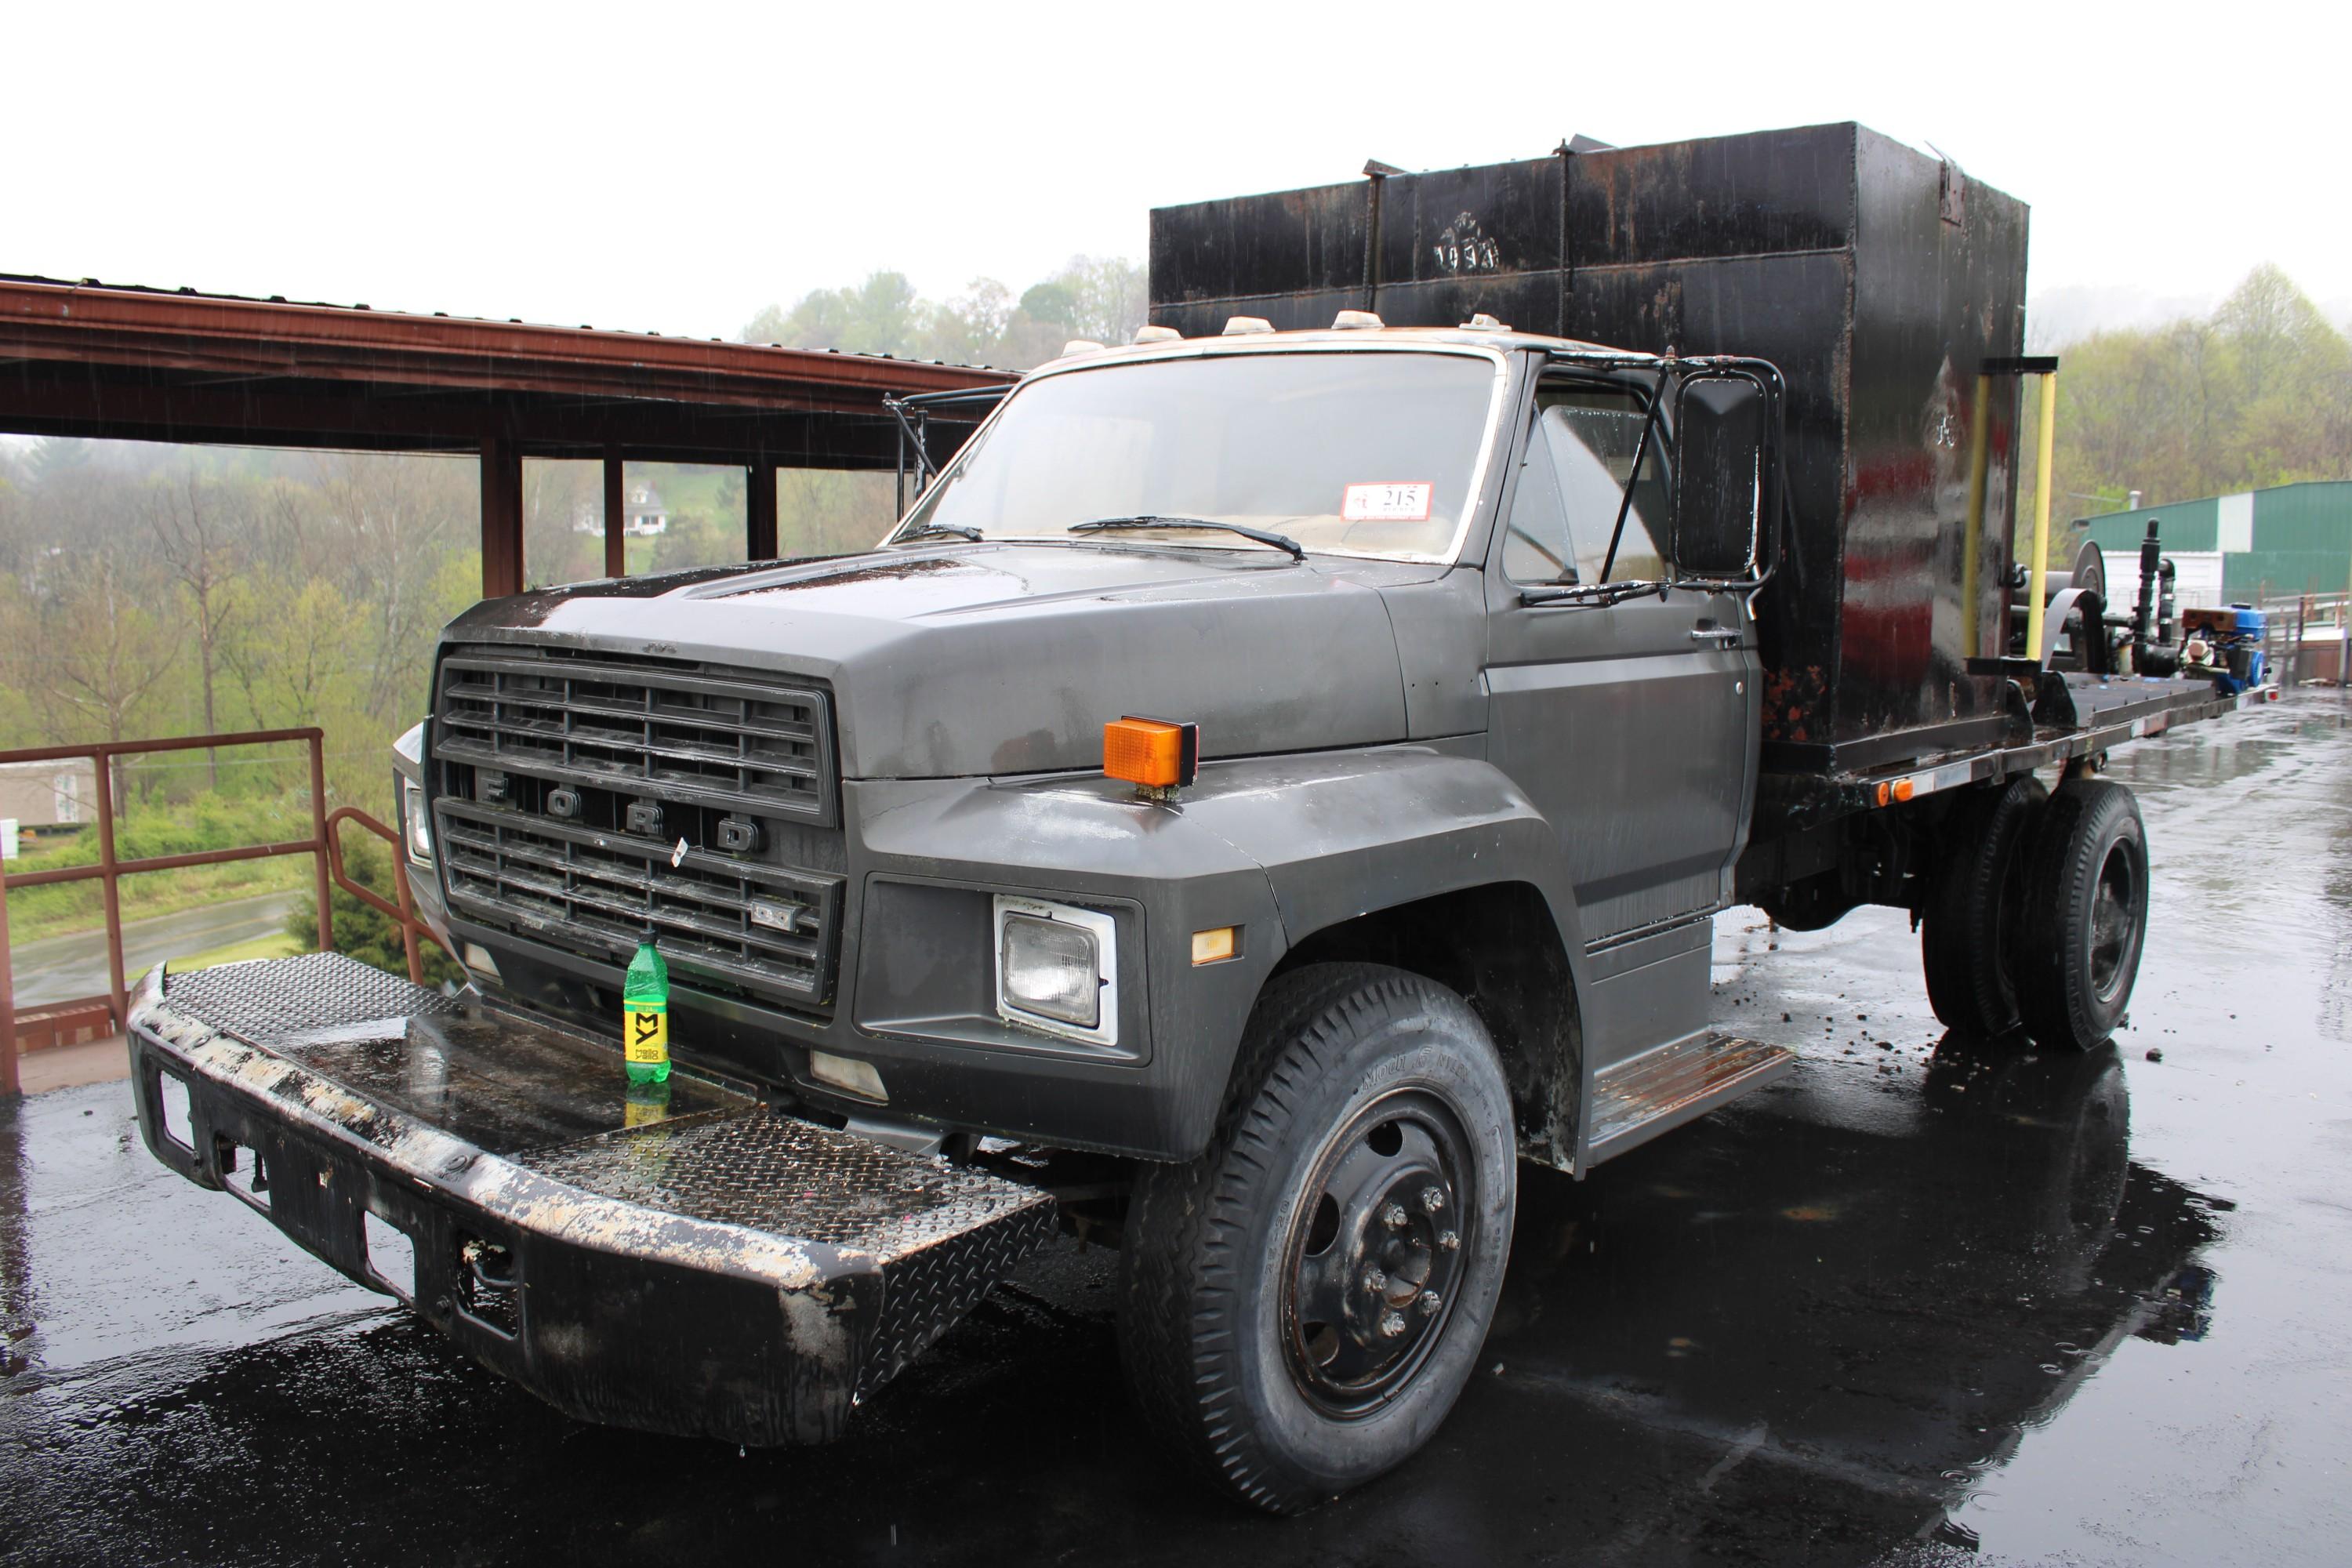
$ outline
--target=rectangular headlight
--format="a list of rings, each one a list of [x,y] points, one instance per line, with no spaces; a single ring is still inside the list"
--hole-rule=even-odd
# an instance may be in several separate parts
[[[433,845],[430,820],[425,809],[424,793],[419,783],[404,777],[401,782],[402,824],[407,855],[413,862],[424,868],[433,865]]]
[[[1116,936],[1114,919],[1102,911],[999,894],[994,900],[999,1013],[1009,1021],[1099,1044],[1115,1044],[1117,1037]]]

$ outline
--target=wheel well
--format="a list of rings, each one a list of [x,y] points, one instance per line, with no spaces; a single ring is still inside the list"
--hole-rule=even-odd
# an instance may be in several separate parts
[[[1451,988],[1467,1001],[1495,1040],[1512,1092],[1521,1153],[1560,1169],[1573,1168],[1581,1057],[1580,1018],[1568,954],[1550,909],[1538,889],[1527,883],[1504,883],[1455,891],[1369,913],[1318,930],[1290,949],[1275,973],[1308,963],[1353,961],[1381,963],[1420,974]]]

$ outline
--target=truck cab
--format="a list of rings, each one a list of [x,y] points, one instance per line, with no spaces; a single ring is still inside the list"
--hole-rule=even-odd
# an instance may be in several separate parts
[[[1066,355],[1006,398],[875,552],[769,568],[560,590],[484,605],[448,629],[415,789],[436,863],[417,883],[483,984],[548,1015],[599,1025],[613,1014],[616,970],[649,921],[677,979],[679,1052],[915,1138],[973,1131],[1163,1161],[1192,1160],[1206,1142],[1252,1007],[1279,970],[1375,956],[1438,973],[1487,1014],[1517,1086],[1522,1146],[1566,1170],[1591,1161],[1590,1072],[1705,1036],[1709,916],[1727,903],[1749,819],[1760,700],[1750,596],[1769,532],[1770,366],[1633,356],[1484,326],[1235,334]],[[1148,784],[1106,773],[1105,727],[1135,717],[1180,726],[1192,758],[1181,783]],[[1674,454],[1704,438],[1711,489],[1681,479]]]

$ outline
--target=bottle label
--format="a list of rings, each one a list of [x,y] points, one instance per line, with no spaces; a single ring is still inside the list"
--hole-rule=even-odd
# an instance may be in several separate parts
[[[641,1064],[658,1064],[668,1060],[667,1043],[667,1008],[665,1003],[625,1003],[625,1052],[627,1062]]]

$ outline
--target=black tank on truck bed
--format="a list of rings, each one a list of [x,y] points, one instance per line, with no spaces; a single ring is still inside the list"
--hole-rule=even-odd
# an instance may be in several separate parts
[[[1132,345],[1078,344],[1025,378],[951,456],[936,448],[973,401],[901,403],[919,494],[871,552],[544,590],[476,606],[444,631],[426,718],[395,750],[406,876],[471,984],[452,1003],[308,959],[150,982],[131,1024],[142,1128],[158,1156],[205,1185],[227,1185],[330,1263],[409,1300],[486,1363],[584,1416],[764,1442],[819,1438],[1059,1218],[1121,1247],[1121,1361],[1147,1419],[1203,1477],[1258,1507],[1297,1510],[1384,1472],[1427,1441],[1477,1364],[1511,1242],[1521,1158],[1578,1173],[1790,1072],[1788,1050],[1717,1028],[1708,978],[1714,916],[1742,901],[1808,926],[1875,901],[1918,913],[1929,998],[1961,1035],[2077,1049],[2105,1038],[2130,997],[2147,908],[2147,844],[2130,794],[2095,774],[2111,745],[2263,695],[2124,672],[2150,646],[2072,589],[2030,650],[2011,632],[2024,208],[1956,170],[1850,125],[1554,159],[1161,211],[1153,223],[1153,322]],[[650,1106],[625,1082],[616,1044],[625,973],[648,931],[667,965],[676,1097]]]

